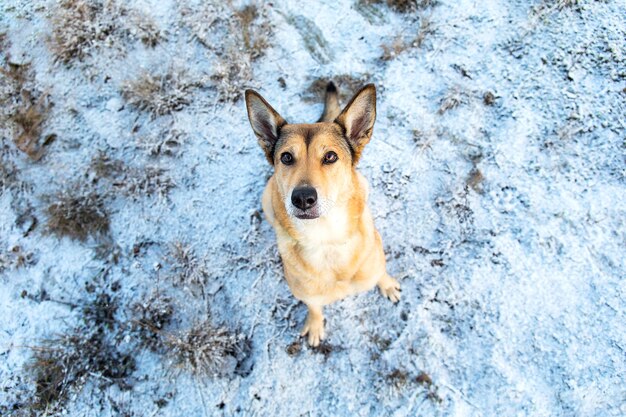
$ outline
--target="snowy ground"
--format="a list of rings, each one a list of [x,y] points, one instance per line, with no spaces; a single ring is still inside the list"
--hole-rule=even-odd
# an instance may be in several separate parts
[[[421,1],[416,9],[404,14],[380,3],[279,1],[258,7],[258,16],[245,26],[244,4],[208,5],[199,1],[109,2],[84,30],[93,37],[78,53],[61,48],[54,31],[69,34],[85,15],[64,19],[60,2],[4,1],[0,6],[0,39],[2,43],[0,190],[0,415],[151,416],[271,415],[278,416],[460,415],[626,416],[626,160],[626,4],[622,1]],[[247,87],[257,88],[289,122],[315,121],[322,109],[312,84],[333,77],[346,97],[359,85],[373,81],[378,87],[378,121],[359,168],[371,183],[370,205],[383,238],[391,274],[402,278],[403,300],[394,306],[374,291],[338,302],[326,309],[328,341],[318,350],[309,349],[297,336],[307,310],[292,297],[282,277],[273,231],[259,215],[261,191],[271,171],[249,127],[240,93]],[[51,208],[66,192],[83,202],[90,194],[97,207],[83,237],[64,236],[54,227]],[[50,142],[38,154],[19,151],[14,140],[24,132],[14,117],[29,102],[22,91],[28,91],[45,116],[33,140]],[[223,326],[228,349],[212,351],[196,363],[175,347],[195,325],[214,333]],[[158,78],[157,91],[143,100],[131,83],[147,74]],[[163,327],[138,326],[143,311],[160,302]],[[61,392],[47,399],[42,391],[56,375]],[[26,81],[6,75],[23,67]],[[97,346],[76,344],[81,337],[98,341]]]

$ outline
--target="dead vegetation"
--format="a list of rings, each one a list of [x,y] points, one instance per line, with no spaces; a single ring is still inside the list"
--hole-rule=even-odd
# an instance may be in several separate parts
[[[164,155],[165,156],[178,156],[185,137],[183,133],[177,130],[165,130],[160,132],[152,133],[139,137],[137,141],[137,145],[151,156],[156,157]]]
[[[0,69],[0,107],[0,120],[11,126],[11,134],[15,146],[33,160],[38,161],[44,154],[45,148],[55,140],[56,134],[43,135],[45,123],[52,105],[47,93],[39,91],[34,84],[34,76],[29,64],[12,62],[10,56],[5,52],[4,60]],[[1,48],[6,50],[6,44]]]
[[[405,370],[398,369],[394,369],[384,377],[384,378],[388,386],[391,386],[394,392],[398,393],[407,390],[414,391],[420,387],[422,388],[425,398],[435,403],[441,404],[443,400],[438,391],[438,387],[433,382],[430,376],[424,372],[420,372],[416,375],[412,374]]]
[[[385,5],[395,12],[402,13],[411,13],[431,7],[436,4],[436,0],[359,0],[357,3],[364,5]]]
[[[99,51],[106,50],[111,50],[124,54],[126,49],[124,45],[125,40],[139,40],[147,47],[154,47],[165,40],[165,35],[151,17],[136,10],[130,9],[117,0],[61,0],[52,11],[51,17],[52,27],[52,33],[49,40],[50,48],[57,60],[65,64],[84,61],[88,57]]]
[[[121,87],[121,92],[122,96],[130,105],[139,110],[147,112],[154,116],[159,116],[172,113],[180,110],[190,103],[189,98],[191,90],[199,85],[197,82],[192,81],[184,70],[176,69],[173,68],[162,74],[156,74],[144,72],[134,79],[125,81]]]
[[[126,174],[124,183],[117,182],[113,184],[119,188],[128,196],[134,199],[139,199],[145,196],[154,197],[165,199],[169,193],[175,186],[175,184],[171,177],[167,175],[167,171],[157,166],[147,166],[142,169],[138,168],[133,168]]]
[[[470,206],[468,197],[470,184],[470,178],[465,185],[453,194],[451,198],[446,198],[440,197],[435,200],[435,206],[441,210],[441,215],[447,225],[453,229],[453,233],[458,234],[458,239],[457,243],[462,243],[466,242],[471,238],[475,231],[474,220],[474,213]],[[482,182],[482,178],[477,178],[473,181],[478,181],[477,186]],[[479,192],[482,188],[478,188]],[[477,172],[475,175],[479,175]]]
[[[171,245],[165,259],[167,265],[169,265],[169,275],[172,282],[176,285],[180,285],[203,288],[209,275],[209,272],[206,265],[206,259],[199,257],[191,245],[178,241]]]
[[[136,12],[134,12],[131,17],[132,27],[129,31],[133,34],[147,47],[153,48],[162,42],[166,40],[166,35],[158,26],[154,19],[147,15]]]
[[[174,311],[171,298],[159,291],[153,291],[146,299],[136,303],[131,307],[134,319],[131,326],[139,342],[140,346],[147,348],[152,351],[161,351],[164,347],[162,337],[162,333],[171,320]]]
[[[570,9],[580,5],[580,0],[543,0],[538,4],[531,8],[531,13],[537,18],[541,19],[546,17],[556,11],[561,11],[565,9]]]
[[[40,346],[33,348],[33,359],[27,368],[33,376],[35,384],[35,393],[28,407],[38,413],[49,414],[60,411],[71,394],[79,392],[88,380],[96,377],[101,388],[116,384],[120,389],[129,389],[128,378],[135,368],[134,358],[128,352],[124,352],[118,348],[119,343],[111,332],[115,323],[114,317],[117,310],[117,302],[108,295],[101,293],[81,307],[83,323],[63,334],[44,341]]]
[[[48,231],[60,237],[66,236],[84,242],[89,236],[98,237],[108,233],[110,224],[109,215],[105,207],[104,197],[95,191],[87,189],[79,185],[71,186],[55,195],[47,197],[49,204],[46,210]]]
[[[408,35],[404,34],[399,34],[390,42],[381,45],[383,52],[380,58],[383,61],[389,61],[394,59],[403,53],[413,49],[421,48],[427,37],[435,32],[435,28],[429,16],[421,16],[417,33]]]
[[[91,161],[89,173],[95,183],[104,181],[127,197],[137,200],[145,196],[163,199],[167,197],[169,193],[176,185],[165,169],[152,165],[148,165],[141,168],[128,166],[124,161],[111,158],[103,152],[99,152]]]
[[[35,264],[36,262],[33,252],[26,252],[20,245],[15,245],[5,252],[0,252],[0,273],[6,270],[17,269]]]
[[[208,321],[199,323],[184,331],[164,335],[164,341],[168,354],[172,357],[173,363],[177,368],[189,370],[193,375],[218,377],[229,376],[246,372],[245,363],[249,355],[250,343],[242,333],[237,331],[233,332],[223,327],[217,327]]]
[[[270,46],[269,37],[271,34],[271,27],[267,16],[262,16],[257,5],[250,4],[239,10],[235,11],[235,15],[239,22],[244,47],[248,50],[252,59],[256,59],[264,55],[266,49]]]
[[[96,49],[105,47],[109,48],[118,43],[119,39],[127,35],[127,30],[121,26],[122,18],[128,12],[114,1],[107,1],[63,0],[53,9],[52,18],[52,35],[50,39],[50,48],[58,61],[68,64],[74,61],[82,61]]]
[[[483,187],[484,177],[481,171],[475,166],[470,172],[466,181],[470,188],[481,195],[484,191]]]
[[[444,97],[441,99],[440,104],[438,111],[438,115],[442,115],[448,111],[453,109],[457,107],[462,104],[466,104],[469,99],[468,93],[456,85],[448,90]]]
[[[268,16],[268,8],[251,4],[239,9],[235,8],[231,3],[211,3],[205,2],[198,5],[188,2],[184,2],[180,9],[184,24],[190,32],[193,38],[206,47],[210,58],[214,63],[214,70],[211,78],[213,87],[217,90],[219,101],[237,101],[241,96],[241,92],[252,80],[252,62],[265,54],[266,49],[270,47],[273,27]]]

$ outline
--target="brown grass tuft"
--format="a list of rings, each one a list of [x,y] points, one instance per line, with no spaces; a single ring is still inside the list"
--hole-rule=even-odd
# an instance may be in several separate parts
[[[152,48],[156,47],[157,45],[165,40],[165,34],[157,25],[153,18],[147,15],[138,13],[134,13],[131,21],[136,31],[136,35],[141,42],[146,46]]]
[[[46,120],[51,105],[46,94],[44,94],[37,100],[33,100],[27,92],[23,90],[24,104],[13,117],[13,121],[19,129],[21,133],[14,137],[14,142],[17,148],[26,154],[33,160],[38,161],[44,154],[45,148],[51,144],[56,139],[56,135],[52,134],[47,135],[40,144],[40,139],[42,135],[43,125]]]
[[[46,210],[48,218],[47,226],[49,231],[59,236],[66,236],[77,240],[84,241],[90,236],[97,236],[107,234],[109,230],[109,215],[105,208],[104,200],[103,196],[93,191],[88,191],[78,186],[74,186],[48,198],[51,202]]]
[[[0,105],[2,109],[0,113],[0,120],[6,121],[12,128],[13,142],[20,151],[25,153],[33,160],[39,160],[44,154],[45,148],[53,142],[57,135],[51,134],[42,139],[43,127],[47,119],[52,104],[47,94],[37,92],[33,82],[34,77],[29,64],[19,64],[11,62],[10,57],[6,54],[3,64],[0,68]]]
[[[237,10],[229,3],[204,3],[199,7],[184,1],[181,10],[183,22],[194,38],[207,48],[210,58],[215,64],[211,78],[213,86],[217,91],[219,100],[235,102],[240,99],[243,89],[253,80],[252,67],[252,62],[265,54],[266,49],[270,47],[273,27],[267,13],[269,7],[260,7],[253,4]]]
[[[430,7],[436,5],[436,0],[359,0],[358,4],[359,3],[369,5],[381,4],[385,4],[392,10],[399,13],[410,13]]]
[[[84,0],[62,0],[52,12],[52,35],[50,39],[50,49],[59,61],[68,64],[74,61],[82,61],[91,54],[94,49],[101,48],[109,48],[119,42],[120,39],[128,35],[128,30],[121,25],[127,14],[127,10],[112,0],[105,1],[101,0],[88,1]]]
[[[468,95],[462,89],[457,86],[449,89],[445,96],[441,99],[438,114],[442,115],[446,112],[457,107],[462,104],[466,103],[468,100]]]
[[[173,69],[164,74],[153,74],[146,72],[140,74],[137,78],[124,82],[121,87],[121,92],[124,99],[132,106],[142,111],[145,111],[153,115],[163,115],[178,111],[189,104],[189,98],[190,90],[197,85],[189,79],[185,71]]]
[[[164,345],[161,334],[166,326],[170,323],[173,313],[172,300],[167,296],[159,292],[155,291],[144,300],[133,305],[132,309],[134,318],[132,327],[139,339],[139,344],[153,351],[161,351]]]
[[[185,369],[196,375],[211,376],[228,376],[237,373],[237,367],[247,358],[249,347],[248,342],[245,336],[239,332],[232,332],[223,327],[215,327],[208,321],[203,323],[199,323],[187,330],[176,333],[165,334],[165,342],[168,352],[173,358],[173,362],[177,367]]]
[[[239,22],[237,26],[241,27],[241,34],[244,47],[249,52],[251,59],[256,59],[264,55],[266,49],[270,46],[269,37],[272,31],[272,28],[268,19],[260,13],[258,6],[251,4],[239,10],[235,11],[235,15]]]
[[[152,165],[148,165],[141,167],[136,167],[128,166],[124,161],[117,159],[113,159],[108,156],[104,152],[100,151],[92,159],[89,171],[90,176],[94,183],[103,180],[109,182],[112,187],[119,191],[124,195],[130,197],[135,200],[148,196],[162,198],[166,198],[169,193],[176,185],[170,176],[167,175],[167,171],[157,166]]]
[[[422,46],[426,38],[435,31],[434,27],[430,18],[426,16],[422,16],[420,19],[420,23],[417,34],[412,37],[407,37],[403,35],[398,35],[389,43],[382,45],[383,53],[380,59],[383,61],[389,61],[396,58],[403,53],[412,49],[419,48]]]
[[[34,352],[33,358],[27,369],[33,376],[35,384],[35,394],[29,405],[31,409],[48,415],[63,409],[64,404],[71,394],[80,390],[91,377],[97,377],[101,386],[117,385],[122,389],[128,389],[127,378],[135,368],[134,358],[129,354],[118,349],[116,339],[105,336],[115,327],[114,315],[117,308],[116,302],[108,296],[99,293],[94,300],[82,306],[84,323],[59,336],[44,341],[39,347],[33,348]]]
[[[167,175],[165,170],[159,167],[153,166],[146,166],[142,168],[131,168],[125,175],[125,180],[122,182],[114,182],[114,186],[118,187],[127,195],[135,199],[141,198],[145,196],[154,196],[162,199],[166,198],[169,193],[176,185],[172,179]]]
[[[206,260],[197,256],[191,245],[177,241],[171,245],[165,259],[166,264],[169,265],[170,274],[174,284],[181,284],[186,286],[190,285],[195,286],[204,287],[206,279],[209,275],[206,265]]]
[[[21,246],[17,245],[12,247],[5,253],[0,251],[0,273],[7,269],[16,269],[27,266],[32,265],[36,263],[33,252],[25,252]]]

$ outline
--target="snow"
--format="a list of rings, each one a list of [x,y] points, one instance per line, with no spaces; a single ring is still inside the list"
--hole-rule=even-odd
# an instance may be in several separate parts
[[[59,136],[37,163],[18,151],[4,128],[1,164],[9,160],[16,166],[19,186],[0,187],[0,414],[15,415],[36,389],[29,365],[35,348],[47,339],[68,331],[81,321],[81,310],[63,305],[89,299],[85,284],[92,283],[110,293],[112,283],[119,282],[117,321],[128,324],[132,319],[131,307],[157,289],[173,299],[174,315],[168,330],[177,331],[207,319],[250,337],[252,373],[211,378],[176,367],[168,352],[134,351],[136,366],[128,389],[92,376],[85,387],[71,392],[64,415],[184,415],[491,416],[626,416],[626,229],[624,148],[626,116],[625,3],[620,1],[551,2],[444,0],[411,15],[396,13],[383,5],[372,5],[375,15],[367,14],[353,1],[303,3],[287,0],[261,6],[272,25],[271,47],[252,64],[252,79],[240,88],[255,87],[289,122],[310,122],[318,118],[323,106],[305,102],[301,97],[316,78],[366,74],[378,87],[378,116],[372,141],[366,149],[359,168],[370,183],[370,205],[387,252],[389,272],[402,280],[402,301],[394,306],[373,290],[326,307],[327,352],[305,347],[294,355],[287,350],[296,341],[307,310],[292,297],[283,278],[272,228],[257,217],[262,189],[271,172],[248,124],[243,101],[221,102],[210,78],[217,66],[216,58],[182,24],[181,8],[201,9],[194,2],[130,1],[127,7],[151,16],[166,38],[153,49],[129,37],[114,38],[115,48],[95,48],[85,61],[68,66],[56,61],[49,47],[51,18],[59,3],[18,1],[0,5],[0,33],[6,32],[12,61],[31,63],[39,91],[47,91],[55,104],[43,130]],[[116,264],[97,254],[99,240],[76,241],[46,232],[46,197],[77,183],[109,191],[106,202],[111,222],[110,236],[121,257]],[[146,70],[160,73],[185,69],[188,78],[204,85],[189,92],[189,105],[169,115],[152,117],[127,105],[120,93],[121,84]],[[175,186],[169,192],[129,194],[113,179],[97,178],[90,164],[100,151],[131,169],[161,168]],[[176,240],[190,244],[207,270],[202,292],[192,285],[175,285],[168,274],[167,250]],[[410,48],[390,61],[381,61],[382,46],[401,34],[411,39],[419,26],[416,15],[427,16],[434,26],[420,47]],[[173,155],[151,155],[142,144],[176,132],[182,138]],[[27,237],[17,218],[30,206],[40,222]],[[35,260],[21,267],[13,262],[15,245]],[[442,100],[455,92],[461,99],[459,106],[440,112]],[[310,34],[320,34],[326,40],[307,49]],[[469,178],[478,170],[484,178],[471,187]],[[487,91],[496,96],[493,106],[482,102]],[[433,380],[431,385],[415,381],[423,372]],[[396,370],[406,373],[405,382],[389,377]],[[134,347],[132,338],[122,342],[121,350]]]

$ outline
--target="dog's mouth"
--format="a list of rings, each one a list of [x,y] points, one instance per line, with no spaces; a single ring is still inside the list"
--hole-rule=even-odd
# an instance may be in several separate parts
[[[302,210],[298,209],[294,214],[296,218],[300,219],[309,220],[316,219],[320,217],[319,213],[315,210]]]

